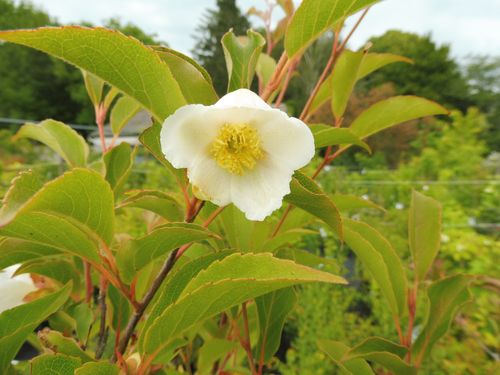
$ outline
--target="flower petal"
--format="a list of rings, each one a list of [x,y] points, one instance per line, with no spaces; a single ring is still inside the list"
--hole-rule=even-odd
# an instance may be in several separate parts
[[[190,166],[200,153],[205,151],[208,145],[215,137],[219,127],[217,126],[218,122],[214,117],[218,116],[218,112],[211,107],[200,105],[187,105],[179,109],[165,120],[162,127],[160,135],[161,148],[167,160],[176,168],[186,168]]]
[[[239,89],[227,94],[220,99],[213,107],[220,108],[235,108],[242,107],[267,110],[272,108],[256,94],[250,90],[246,89]]]
[[[191,184],[201,191],[205,199],[210,201],[215,204],[221,206],[228,205],[231,201],[231,191],[230,187],[231,181],[231,177],[230,173],[221,168],[213,158],[201,155],[194,162],[188,170],[188,178]]]
[[[258,120],[253,124],[259,133],[263,150],[279,165],[285,165],[292,170],[296,170],[308,164],[314,156],[315,150],[313,135],[308,126],[301,121],[293,117],[289,117],[283,112],[276,109],[265,111],[258,111]]]
[[[282,201],[284,196],[290,193],[290,182],[292,177],[293,171],[283,166],[277,165],[269,158],[260,162],[258,166],[252,171],[242,176],[233,176],[231,183],[231,199],[235,206],[245,213],[246,218],[250,220],[262,221],[274,211],[278,209],[282,206]]]

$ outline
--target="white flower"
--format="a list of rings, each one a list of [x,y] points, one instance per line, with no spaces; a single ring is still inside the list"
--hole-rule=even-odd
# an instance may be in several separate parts
[[[232,203],[244,213],[249,220],[262,220],[281,206],[283,197],[290,192],[290,183],[293,172],[309,163],[314,154],[314,141],[310,129],[301,121],[277,109],[271,107],[256,94],[246,89],[240,89],[224,96],[215,104],[210,106],[198,105],[188,105],[181,108],[165,120],[160,137],[162,150],[167,160],[176,168],[187,168],[188,177],[197,195],[220,206]]]
[[[13,276],[19,265],[14,265],[0,271],[0,312],[10,309],[24,303],[24,297],[29,293],[37,289],[28,274],[24,274]]]

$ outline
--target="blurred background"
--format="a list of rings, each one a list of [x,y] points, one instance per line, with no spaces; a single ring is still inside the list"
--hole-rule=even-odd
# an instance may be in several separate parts
[[[500,320],[500,244],[499,240],[500,218],[500,0],[430,0],[408,1],[386,0],[373,7],[347,46],[354,50],[371,42],[370,52],[389,52],[412,58],[413,64],[396,63],[388,66],[358,84],[349,105],[344,124],[373,103],[396,94],[415,94],[437,101],[452,111],[450,117],[409,122],[370,138],[373,155],[353,149],[335,162],[319,180],[326,191],[362,196],[384,207],[386,211],[365,209],[356,214],[383,232],[393,242],[400,256],[409,258],[406,234],[407,210],[411,189],[417,189],[440,200],[444,206],[442,252],[433,269],[435,276],[459,272],[482,275],[474,290],[475,302],[458,317],[452,334],[441,340],[424,372],[430,374],[499,374],[500,340],[498,324]],[[46,0],[26,1],[0,0],[0,29],[32,28],[49,25],[98,25],[117,29],[148,44],[163,44],[192,56],[209,71],[219,94],[223,94],[228,83],[223,53],[219,42],[222,35],[232,27],[237,35],[251,27],[262,32],[262,22],[250,8],[265,9],[265,0],[119,0],[97,1]],[[32,168],[49,178],[62,173],[62,163],[46,148],[24,139],[13,141],[12,137],[21,124],[53,118],[70,124],[92,142],[95,138],[94,109],[87,96],[80,71],[47,55],[16,45],[0,44],[0,197],[4,195],[12,179],[19,171]],[[354,343],[369,335],[393,336],[391,316],[382,305],[379,291],[356,260],[352,252],[326,234],[322,236],[307,236],[297,246],[327,258],[327,262],[354,281],[349,288],[338,289],[325,285],[312,285],[302,288],[298,308],[287,326],[275,367],[277,373],[290,374],[331,374],[333,370],[316,348],[315,341],[317,336]],[[333,35],[326,34],[305,53],[284,99],[287,111],[295,115],[300,111],[330,55]],[[171,182],[163,169],[144,152],[138,152],[138,165],[129,183],[129,188],[168,187]],[[127,125],[129,141],[135,142],[138,132],[148,124],[147,116],[138,116]],[[141,216],[121,217],[124,227],[132,235],[145,225]],[[333,123],[330,107],[326,105],[313,116],[311,123]],[[283,48],[277,44],[272,55],[278,58]],[[273,22],[282,17],[277,10]],[[355,19],[347,21],[347,31]]]

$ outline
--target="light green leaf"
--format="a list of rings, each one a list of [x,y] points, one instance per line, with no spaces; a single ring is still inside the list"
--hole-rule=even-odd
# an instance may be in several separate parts
[[[433,346],[448,330],[459,308],[471,300],[471,295],[468,289],[471,279],[470,277],[462,275],[455,275],[437,281],[431,284],[427,291],[428,298],[429,302],[426,322],[423,329],[420,333],[412,348],[413,357],[419,364],[431,351]]]
[[[22,263],[29,260],[41,259],[42,258],[61,254],[61,252],[55,248],[38,243],[12,238],[2,238],[0,241],[0,270],[15,264]]]
[[[381,101],[373,105],[361,113],[353,122],[350,129],[353,133],[362,139],[392,126],[408,121],[428,116],[443,114],[448,114],[448,110],[436,103],[426,99],[414,96],[396,96]]]
[[[169,68],[151,48],[145,46],[135,39],[124,35],[119,32],[101,28],[92,28],[73,26],[64,27],[48,27],[31,30],[0,31],[0,40],[7,41],[27,46],[44,52],[63,60],[89,72],[106,81],[124,93],[134,98],[153,114],[158,121],[162,121],[180,107],[187,104],[180,89]]]
[[[132,149],[128,143],[122,143],[106,152],[102,157],[106,167],[106,173],[105,177],[111,186],[115,196],[117,198],[130,174],[137,149],[136,148]]]
[[[76,369],[81,365],[81,359],[61,354],[57,354],[53,355],[49,354],[46,354],[41,356],[35,357],[31,362],[30,371],[30,375],[64,375],[73,374]]]
[[[349,50],[344,50],[341,54],[334,66],[331,76],[332,94],[331,109],[338,122],[344,114],[345,110],[358,76],[359,69],[365,55],[365,51],[354,52]]]
[[[117,88],[113,87],[111,87],[105,96],[103,104],[104,108],[109,109],[114,100],[120,93],[120,92]]]
[[[115,365],[104,361],[100,362],[91,362],[87,363],[80,367],[75,370],[74,375],[119,375],[119,369]]]
[[[153,46],[153,48],[163,61],[167,64],[178,83],[182,92],[188,103],[209,105],[214,103],[219,99],[213,86],[211,78],[206,70],[191,58],[177,51],[165,47]]]
[[[85,70],[81,69],[84,80],[86,90],[89,97],[95,108],[99,105],[101,101],[105,82],[101,79],[90,73]]]
[[[394,316],[402,316],[406,308],[407,281],[401,260],[389,242],[375,229],[364,223],[348,219],[344,219],[344,240],[360,259],[380,286],[382,292],[389,302],[389,306]]]
[[[281,336],[285,321],[288,315],[294,308],[297,301],[297,297],[293,287],[273,291],[274,292],[255,298],[258,314],[260,335],[256,346],[254,357],[259,361],[263,361],[266,363],[271,360],[278,349],[281,341]]]
[[[357,358],[344,361],[344,357],[350,348],[341,342],[329,340],[318,340],[318,347],[339,367],[343,375],[375,375],[371,368],[365,360],[361,358]]]
[[[198,370],[200,374],[210,374],[213,366],[215,362],[223,359],[227,354],[233,350],[238,348],[239,344],[237,341],[232,341],[225,339],[216,338],[212,338],[204,342],[203,346],[199,350],[199,354],[197,370]]]
[[[324,32],[331,28],[340,21],[362,9],[367,7],[377,2],[379,0],[303,0],[293,16],[288,26],[285,38],[285,49],[289,58],[293,58],[301,52]]]
[[[31,260],[23,264],[16,270],[15,275],[30,273],[41,275],[56,281],[63,285],[67,284],[67,283],[72,280],[74,285],[78,286],[79,282],[79,275],[77,270],[71,262],[67,260],[51,257],[49,258]]]
[[[256,73],[261,81],[263,86],[266,86],[275,70],[277,64],[274,58],[265,53],[261,53],[257,62],[256,69]]]
[[[88,337],[92,324],[94,321],[94,316],[92,308],[86,303],[82,302],[74,306],[72,306],[70,312],[76,323],[76,334],[78,338],[82,341],[86,341]]]
[[[345,283],[343,278],[296,264],[290,261],[272,257],[269,253],[254,254],[250,253],[244,255],[236,253],[228,256],[221,260],[213,263],[189,282],[176,302],[163,311],[145,333],[144,348],[146,353],[151,354],[159,348],[165,348],[178,335],[198,323],[245,301],[276,290],[301,283],[314,282]]]
[[[370,352],[359,357],[361,357],[369,361],[377,363],[381,365],[396,375],[417,375],[417,370],[415,367],[408,364],[405,361],[394,354],[389,352]]]
[[[183,208],[176,199],[166,193],[155,190],[134,190],[124,193],[130,195],[117,206],[118,209],[129,207],[134,207],[144,209],[155,213],[171,222],[178,222],[183,220],[184,216],[184,212]]]
[[[108,289],[108,296],[111,302],[112,312],[112,325],[115,331],[125,329],[127,323],[130,315],[131,310],[131,306],[128,300],[113,286],[109,284]]]
[[[357,145],[363,148],[367,151],[371,153],[370,147],[357,136],[350,131],[349,129],[345,128],[336,128],[331,126],[319,124],[315,124],[310,126],[314,136],[315,147],[318,149],[328,146],[335,145],[350,145],[352,144]]]
[[[320,188],[315,182],[300,172],[296,170],[290,186],[292,192],[283,199],[289,203],[309,213],[325,222],[327,224],[342,238],[342,220],[338,210],[329,198]]]
[[[116,258],[117,263],[122,279],[128,283],[132,281],[138,271],[156,259],[164,256],[179,246],[189,243],[218,237],[216,234],[196,224],[176,223],[162,225],[158,227],[146,236],[126,242],[123,247],[119,249]]]
[[[265,42],[264,36],[252,30],[247,30],[247,36],[236,36],[231,30],[223,36],[221,40],[224,52],[229,79],[228,86],[228,92],[236,90],[240,88],[250,88],[255,72],[256,65]]]
[[[134,99],[128,96],[121,96],[116,102],[111,110],[110,119],[111,128],[114,135],[119,135],[123,129],[127,124],[141,109],[141,105]]]
[[[61,354],[79,358],[82,362],[86,362],[93,361],[92,357],[82,350],[75,340],[69,337],[65,337],[59,332],[51,330],[44,330],[39,332],[38,336],[45,347],[57,354]]]
[[[270,238],[263,243],[261,247],[261,251],[270,252],[274,252],[284,246],[290,245],[295,243],[299,241],[302,237],[308,234],[316,234],[316,232],[311,230],[303,229],[299,229],[295,228],[279,233],[275,236]]]
[[[388,352],[393,354],[402,359],[407,354],[408,350],[405,346],[400,345],[388,340],[381,337],[370,337],[350,349],[347,354],[346,358],[357,356],[361,356],[365,355],[369,353],[378,352]]]
[[[293,260],[296,263],[304,265],[313,268],[319,269],[326,272],[338,273],[340,269],[337,261],[333,259],[317,255],[305,250],[292,248],[283,248],[277,252],[276,256],[280,258]]]
[[[42,321],[55,312],[63,305],[68,298],[72,287],[71,284],[68,284],[56,292],[31,302],[13,308],[5,311],[0,314],[0,373],[4,373],[28,336]]]
[[[100,263],[98,248],[101,241],[110,244],[113,236],[114,219],[113,208],[113,195],[108,183],[96,172],[86,169],[77,168],[46,184],[28,200],[22,203],[15,199],[26,198],[17,191],[26,191],[29,187],[30,179],[25,176],[15,179],[6,196],[6,202],[0,213],[0,235],[22,239],[47,245]],[[19,207],[14,213],[9,207]]]
[[[441,224],[442,209],[441,204],[437,201],[418,192],[413,189],[409,215],[409,219],[408,224],[409,228],[409,245],[415,265],[416,275],[417,280],[423,280],[425,276],[432,264],[440,248]]]
[[[359,68],[358,72],[357,81],[365,77],[375,71],[389,64],[397,62],[413,63],[413,61],[406,57],[388,53],[367,53],[363,59]]]
[[[10,220],[25,203],[43,186],[43,183],[32,170],[22,172],[11,181],[11,186],[7,191],[2,201],[2,206],[0,209],[0,226],[2,222]]]
[[[40,142],[48,146],[67,162],[70,167],[82,167],[86,166],[89,151],[88,146],[83,137],[70,127],[60,122],[51,119],[45,120],[38,124],[28,123],[22,126],[15,136],[17,138],[29,138]]]
[[[171,275],[167,279],[160,288],[144,325],[143,332],[146,332],[156,319],[156,318],[162,314],[164,310],[176,301],[186,286],[196,275],[215,261],[220,260],[232,253],[232,251],[227,250],[209,254],[192,260],[178,268],[174,268]],[[144,335],[141,335],[139,339],[139,343],[141,350],[143,347],[144,339]]]
[[[338,194],[333,194],[329,196],[333,202],[341,212],[356,209],[371,208],[380,210],[385,212],[385,209],[381,206],[378,205],[367,199],[362,198],[354,195]]]

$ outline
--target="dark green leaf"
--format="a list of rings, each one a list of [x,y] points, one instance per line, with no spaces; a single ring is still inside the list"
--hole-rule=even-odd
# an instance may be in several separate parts
[[[294,309],[297,301],[297,297],[293,287],[289,287],[255,298],[257,308],[259,321],[259,339],[255,351],[255,358],[266,363],[272,358],[277,351],[280,345],[283,327],[288,314]]]

